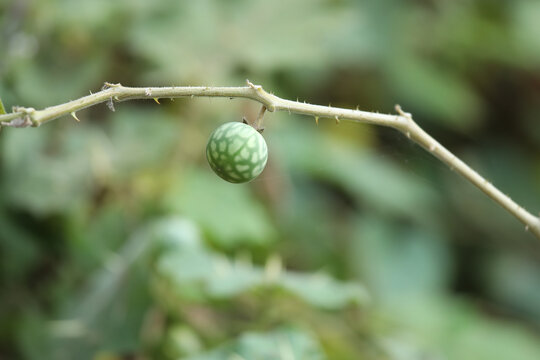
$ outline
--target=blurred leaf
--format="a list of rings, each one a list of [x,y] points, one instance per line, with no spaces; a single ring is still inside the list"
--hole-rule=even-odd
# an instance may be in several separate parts
[[[3,104],[1,98],[0,101],[0,115],[5,114],[6,114],[6,112]]]
[[[157,105],[151,104],[150,108],[138,108],[137,104],[126,105],[122,109],[115,112],[110,123],[110,146],[102,150],[107,152],[102,156],[107,156],[114,174],[116,178],[130,177],[135,172],[145,168],[158,168],[159,162],[166,158],[177,144],[181,123],[175,118],[169,115]]]
[[[305,274],[289,271],[280,270],[279,265],[273,264],[271,259],[265,269],[254,266],[250,262],[232,261],[221,255],[214,253],[197,243],[193,243],[194,246],[186,246],[176,249],[171,249],[162,255],[158,262],[158,272],[167,278],[171,279],[177,292],[181,294],[203,298],[207,296],[211,298],[229,298],[258,287],[276,286],[294,294],[313,306],[329,309],[336,309],[341,308],[351,303],[365,303],[367,299],[367,293],[359,284],[339,282],[323,274]],[[149,238],[147,242],[152,242]]]
[[[537,20],[540,15],[540,5],[537,1],[531,0],[517,1],[512,9],[513,33],[515,37],[514,41],[519,44],[521,52],[519,55],[528,66],[536,66],[540,57],[540,40],[537,35],[540,31],[540,26]]]
[[[489,66],[494,63],[500,63],[512,66],[522,66],[527,56],[520,48],[522,44],[515,39],[512,28],[520,25],[512,20],[514,11],[519,8],[520,1],[512,3],[507,2],[491,3],[474,2],[449,2],[442,4],[436,17],[428,15],[430,10],[424,8],[424,16],[418,20],[429,18],[429,27],[432,31],[428,37],[421,33],[425,28],[426,24],[416,28],[421,32],[417,35],[424,38],[423,46],[429,47],[431,52],[435,52],[443,56],[444,60],[440,58],[434,59],[436,63],[443,63],[446,67],[461,72],[465,68],[476,69],[482,62]],[[493,72],[488,70],[488,76]]]
[[[121,290],[120,284],[126,281],[126,277],[132,274],[136,264],[141,262],[146,265],[150,260],[149,256],[166,250],[171,252],[199,248],[201,240],[197,228],[191,221],[177,217],[170,217],[151,222],[134,233],[117,252],[109,255],[102,268],[97,270],[91,278],[83,297],[76,302],[77,313],[84,314],[84,318],[90,321],[101,313],[108,305],[116,295],[117,291]],[[147,271],[142,272],[148,275]]]
[[[18,64],[17,71],[13,71],[15,90],[21,98],[30,103],[32,107],[39,108],[64,103],[82,96],[88,95],[89,90],[96,89],[102,82],[101,78],[105,61],[103,57],[103,53],[97,52],[94,58],[79,62],[71,61],[61,64],[58,63],[50,66],[46,72],[38,63],[33,61],[23,64]],[[66,61],[66,56],[62,60]]]
[[[126,187],[125,178],[133,179],[133,174],[141,169],[157,167],[159,159],[164,158],[176,143],[177,122],[163,114],[157,115],[151,111],[140,110],[136,111],[128,108],[118,112],[112,123],[109,137],[100,129],[88,123],[74,125],[54,124],[58,127],[66,126],[64,134],[57,135],[54,125],[27,132],[10,132],[5,136],[4,165],[6,186],[12,190],[8,192],[8,200],[19,206],[27,207],[37,214],[43,214],[70,209],[85,202],[92,193],[93,186],[99,181],[107,183],[113,180],[122,180],[122,187]],[[160,121],[149,121],[148,119],[157,117]]]
[[[525,258],[515,253],[504,252],[500,253],[489,254],[483,263],[481,269],[483,269],[481,276],[483,285],[498,300],[516,309],[530,320],[540,325],[540,263],[531,258]]]
[[[7,200],[16,206],[28,209],[32,213],[41,215],[56,211],[66,210],[81,204],[91,192],[90,165],[85,148],[91,140],[90,130],[84,131],[72,131],[68,136],[56,139],[56,143],[52,145],[52,127],[37,131],[11,132],[5,134],[3,170],[5,175],[3,180],[7,190]],[[69,151],[67,143],[78,142],[78,151]],[[49,153],[56,152],[56,156]]]
[[[104,257],[117,250],[120,244],[124,242],[129,232],[129,227],[127,223],[125,209],[117,203],[112,202],[102,206],[100,210],[86,222],[75,222],[71,224],[73,233],[69,238],[72,248],[72,255],[77,262],[80,269],[87,272],[86,263],[92,268],[102,263]],[[81,226],[85,228],[84,234],[80,230]]]
[[[523,360],[532,360],[540,358],[540,345],[533,333],[515,324],[501,320],[497,321],[489,318],[473,307],[462,301],[444,299],[439,297],[421,299],[417,298],[410,301],[395,302],[392,309],[386,308],[385,312],[392,323],[399,324],[394,335],[400,342],[405,341],[404,347],[408,347],[431,358],[446,358],[454,360],[505,360],[511,358]],[[397,355],[396,359],[403,359]]]
[[[390,337],[386,337],[379,339],[379,344],[385,351],[390,360],[414,360],[426,358],[439,360],[439,356],[431,352],[421,348],[405,335],[399,336],[400,334]]]
[[[59,359],[58,355],[63,351],[60,349],[56,349],[48,342],[47,329],[42,325],[46,320],[44,315],[32,304],[26,304],[25,310],[22,314],[16,327],[17,335],[17,341],[21,351],[25,358],[30,359],[42,359],[45,354],[50,356],[48,357]]]
[[[405,106],[405,109],[418,115],[415,119],[428,121],[434,118],[445,122],[453,129],[464,131],[470,131],[478,126],[480,107],[480,100],[474,91],[467,83],[465,79],[461,79],[458,75],[443,67],[438,67],[433,63],[420,59],[412,59],[400,56],[390,58],[394,61],[389,68],[389,87],[393,88],[397,95],[397,102]]]
[[[250,192],[249,185],[241,185],[228,183],[216,176],[207,164],[204,170],[190,170],[185,172],[183,178],[176,181],[172,189],[164,201],[168,211],[183,214],[196,221],[213,242],[225,248],[233,248],[243,244],[262,245],[267,245],[276,238],[276,233],[267,213],[261,203],[257,201]]]
[[[321,360],[326,358],[320,346],[314,338],[309,334],[300,330],[290,329],[282,329],[264,333],[247,332],[243,334],[236,340],[228,344],[226,344],[210,352],[187,358],[190,360],[220,360],[243,359],[275,360],[300,359]]]
[[[346,221],[340,221],[340,216],[336,211],[341,203],[330,194],[321,191],[321,187],[306,180],[299,181],[294,192],[284,194],[280,199],[279,224],[288,239],[294,239],[294,241],[283,241],[280,245],[285,256],[292,258],[295,264],[304,268],[330,267],[337,272],[334,259],[338,260],[342,257],[341,249],[339,245],[343,235],[343,229],[346,225]]]
[[[131,28],[129,36],[130,46],[141,56],[155,65],[156,69],[151,75],[152,81],[168,82],[173,78],[181,82],[191,79],[203,79],[201,81],[220,82],[239,64],[253,70],[258,74],[278,69],[294,67],[316,69],[322,72],[332,64],[370,55],[375,44],[370,43],[369,37],[355,35],[369,29],[366,16],[338,3],[330,5],[324,1],[303,0],[292,3],[284,0],[276,0],[270,8],[261,0],[241,3],[222,3],[206,0],[194,2],[169,2],[166,7],[150,6],[140,14],[137,25]],[[198,60],[184,54],[200,54]],[[196,32],[197,37],[182,36]],[[306,10],[310,9],[310,16],[303,16]],[[334,31],[327,31],[327,27],[331,27]],[[211,54],[219,54],[218,59]],[[274,31],[261,31],[270,28]],[[250,28],[254,31],[242,31]],[[220,66],[214,66],[217,60]],[[322,42],[327,48],[321,47]],[[184,41],[178,42],[179,37]]]
[[[37,239],[22,226],[18,225],[8,216],[2,211],[0,211],[0,247],[1,251],[0,274],[0,280],[5,281],[14,285],[21,281],[24,276],[30,271],[35,263],[39,253],[39,248],[37,244]]]
[[[151,223],[135,232],[116,253],[109,253],[101,266],[89,275],[89,279],[82,287],[78,295],[66,301],[58,317],[48,323],[50,341],[65,354],[66,360],[80,353],[95,354],[100,349],[120,352],[135,352],[139,349],[140,331],[151,299],[148,284],[151,274],[149,267],[151,256],[167,249],[181,249],[185,244],[190,247],[200,241],[196,226],[188,220],[177,218],[165,218]]]
[[[183,354],[194,355],[202,352],[203,346],[198,336],[190,327],[183,325],[177,325],[171,327],[167,333],[166,343],[164,347],[168,358],[180,358]]]
[[[446,287],[450,279],[451,264],[449,259],[450,251],[438,234],[430,233],[417,229],[397,225],[372,216],[368,216],[363,219],[359,219],[350,255],[356,270],[362,279],[367,282],[382,304],[388,304],[405,301],[409,298],[428,296],[441,293]]]
[[[365,289],[356,283],[350,282],[339,282],[324,273],[304,274],[295,273],[289,271],[283,277],[281,284],[284,288],[302,298],[309,303],[314,306],[326,309],[337,309],[342,308],[351,303],[357,303],[364,304],[368,299],[368,295]]]
[[[271,140],[276,154],[292,174],[304,172],[312,176],[316,179],[327,181],[343,189],[355,199],[359,206],[368,206],[381,211],[416,220],[422,223],[432,223],[433,209],[438,199],[438,195],[434,190],[419,180],[409,171],[396,165],[387,159],[367,149],[350,145],[337,138],[326,137],[323,133],[304,127],[290,125],[286,131],[278,134]]]

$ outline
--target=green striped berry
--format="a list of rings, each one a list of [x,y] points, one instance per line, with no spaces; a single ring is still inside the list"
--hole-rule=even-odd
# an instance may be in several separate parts
[[[218,127],[210,136],[206,149],[206,157],[211,167],[216,174],[225,180],[232,183],[243,183],[251,181],[259,175],[263,170],[266,164],[268,156],[268,152],[266,142],[260,133],[251,126],[240,122],[229,122]]]

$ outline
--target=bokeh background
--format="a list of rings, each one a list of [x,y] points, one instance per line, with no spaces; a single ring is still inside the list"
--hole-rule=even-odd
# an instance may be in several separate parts
[[[68,116],[37,128],[1,130],[0,142],[0,359],[286,359],[491,359],[540,360],[540,243],[517,221],[471,185],[394,130],[322,119],[317,127],[313,118],[284,113],[268,113],[265,122],[270,158],[265,172],[249,185],[229,185],[212,173],[204,157],[207,136],[220,124],[259,111],[256,104],[236,99],[161,99],[161,106],[152,101],[123,102],[112,113],[104,104],[79,112],[80,124]],[[62,0],[0,0],[0,95],[7,109],[14,105],[40,108],[74,99],[100,89],[105,80],[131,86],[190,85],[242,86],[247,78],[279,96],[313,103],[391,113],[398,102],[431,134],[531,212],[540,212],[540,5],[537,0],[370,0],[236,0],[232,1]]]

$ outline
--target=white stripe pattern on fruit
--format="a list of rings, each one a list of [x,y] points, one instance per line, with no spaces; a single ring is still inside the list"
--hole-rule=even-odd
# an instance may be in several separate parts
[[[263,170],[267,162],[268,152],[265,140],[260,133],[250,126],[239,122],[230,122],[222,125],[215,130],[210,136],[207,146],[206,153],[207,159],[211,167],[216,174],[225,180],[234,183],[244,183],[252,180],[258,176]]]

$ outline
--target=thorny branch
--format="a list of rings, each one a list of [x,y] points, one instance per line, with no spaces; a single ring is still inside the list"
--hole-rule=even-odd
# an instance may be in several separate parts
[[[413,121],[411,114],[403,112],[400,107],[396,106],[397,115],[384,114],[309,104],[283,99],[267,92],[260,86],[247,81],[247,86],[240,87],[126,87],[119,84],[106,83],[101,91],[66,103],[38,110],[32,108],[14,107],[11,113],[0,115],[0,126],[17,127],[36,127],[47,122],[69,114],[77,120],[76,112],[94,105],[106,102],[110,109],[114,111],[114,103],[134,99],[152,99],[159,103],[159,98],[196,97],[222,97],[250,99],[261,103],[264,109],[270,112],[281,111],[313,116],[318,123],[319,118],[333,118],[338,124],[341,120],[372,124],[394,128],[421,146],[448,166],[471,182],[525,225],[526,229],[540,239],[540,218],[532,214],[520,206],[435,140]],[[264,113],[262,109],[261,113],[258,122]]]

